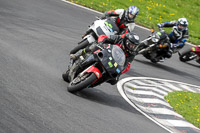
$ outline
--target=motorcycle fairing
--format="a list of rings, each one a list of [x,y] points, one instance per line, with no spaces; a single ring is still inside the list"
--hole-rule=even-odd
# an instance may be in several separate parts
[[[115,23],[114,19],[110,18],[103,20],[96,20],[92,26],[89,28],[94,30],[93,31],[99,36],[102,35],[108,35],[106,36],[114,35],[118,33],[119,33],[119,29]]]
[[[195,47],[191,47],[191,51],[195,52],[196,54],[200,55],[200,47],[194,46]]]
[[[82,39],[87,39],[90,44],[94,42],[95,42],[95,38],[91,35],[89,35],[91,34],[87,35]]]
[[[84,71],[85,72],[89,73],[93,73],[97,76],[98,80],[101,76],[101,73],[99,69],[93,66],[91,66]]]
[[[110,49],[106,49],[106,50],[101,51],[96,54],[98,58],[101,63],[105,68],[105,70],[109,71],[110,74],[120,74],[120,73],[123,69],[122,65],[124,64],[120,65],[112,58],[112,51]],[[105,48],[113,47],[113,45],[109,45]],[[106,57],[108,58],[106,58],[101,57],[102,55]],[[117,45],[116,47],[118,47]]]

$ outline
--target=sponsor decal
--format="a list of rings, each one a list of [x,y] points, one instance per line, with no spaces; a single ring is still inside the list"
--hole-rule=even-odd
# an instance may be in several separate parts
[[[110,32],[114,32],[112,28],[113,28],[112,25],[107,22],[104,22],[104,23]]]
[[[108,64],[112,69],[113,65],[111,62],[108,62]]]
[[[117,73],[120,73],[120,70],[118,68],[116,69]]]
[[[115,62],[114,65],[116,67],[119,65]]]
[[[157,32],[158,35],[161,36],[161,32]]]
[[[96,72],[97,77],[99,78],[99,74],[100,73]]]

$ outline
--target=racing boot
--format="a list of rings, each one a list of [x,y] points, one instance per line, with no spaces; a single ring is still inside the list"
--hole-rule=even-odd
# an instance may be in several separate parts
[[[82,35],[82,40],[87,34],[86,33]]]
[[[160,57],[159,62],[164,62],[165,60],[165,58],[164,57]]]
[[[82,35],[82,39],[89,34],[90,34],[92,30],[90,29],[88,30],[87,30],[85,34]]]
[[[80,57],[81,56],[85,56],[87,52],[88,53],[89,53],[93,50],[91,49],[92,45],[91,47],[87,47],[78,51],[78,52],[74,54],[70,54],[70,59],[72,59],[74,61]]]
[[[82,54],[83,57],[86,53],[86,49],[85,51],[86,47],[85,49],[82,49],[77,52],[74,54],[70,54],[70,59],[72,59],[74,61],[78,59]]]
[[[67,71],[62,74],[62,76],[63,80],[69,83],[70,81],[70,77],[69,76],[70,70],[73,65],[74,62],[71,58],[70,60]]]
[[[62,75],[63,80],[69,83],[70,82],[69,75],[69,69],[64,73]]]

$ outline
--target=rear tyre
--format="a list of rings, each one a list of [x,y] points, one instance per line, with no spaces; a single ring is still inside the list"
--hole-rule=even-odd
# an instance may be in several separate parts
[[[153,63],[157,63],[159,61],[156,59],[151,59],[152,64]]]
[[[195,53],[193,52],[189,49],[183,52],[183,53],[180,55],[179,59],[180,59],[180,61],[185,62],[187,61],[193,60],[194,58],[196,58]],[[192,56],[193,56],[193,57]],[[192,57],[192,58],[191,58]]]
[[[67,87],[69,92],[73,93],[79,91],[80,91],[85,88],[86,88],[92,84],[97,78],[95,74],[93,73],[85,73],[81,78],[79,75],[73,80],[69,83],[68,87]]]

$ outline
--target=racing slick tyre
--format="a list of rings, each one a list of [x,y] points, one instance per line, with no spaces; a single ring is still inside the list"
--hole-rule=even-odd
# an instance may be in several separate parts
[[[70,82],[67,88],[69,92],[73,93],[81,90],[88,87],[89,86],[97,79],[96,75],[93,73],[86,73],[80,77],[79,75],[74,79]]]
[[[180,58],[179,56],[180,61],[184,62],[192,60],[197,57],[195,56],[196,54],[189,49],[185,51],[180,55]]]
[[[64,72],[62,75],[63,80],[69,83],[70,81],[68,77],[69,75],[69,70],[67,70],[65,74]]]
[[[86,37],[85,39],[83,39],[80,43],[79,41],[79,45],[75,47],[75,48],[71,50],[70,54],[74,54],[80,50],[81,49],[86,48],[89,44],[88,40],[87,39]]]
[[[160,61],[157,59],[151,59],[152,64],[153,63],[156,63]]]

